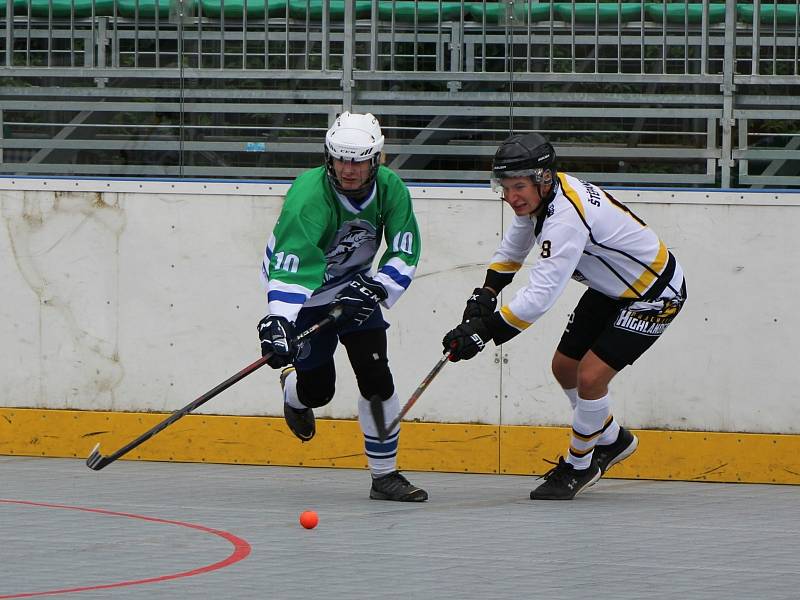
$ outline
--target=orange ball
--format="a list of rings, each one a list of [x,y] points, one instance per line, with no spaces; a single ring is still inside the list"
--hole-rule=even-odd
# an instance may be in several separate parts
[[[305,511],[300,514],[299,521],[302,526],[307,529],[311,529],[315,528],[318,524],[319,520],[318,514],[314,511]]]

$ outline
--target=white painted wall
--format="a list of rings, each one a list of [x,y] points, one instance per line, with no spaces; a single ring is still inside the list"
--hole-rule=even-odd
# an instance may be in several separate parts
[[[259,357],[256,325],[266,307],[258,276],[263,245],[279,212],[285,185],[190,182],[126,182],[47,180],[0,178],[0,382],[0,406],[173,411],[190,401]],[[800,293],[796,269],[795,228],[800,219],[800,194],[625,190],[614,193],[659,232],[686,270],[689,297],[683,312],[659,342],[633,367],[622,371],[612,386],[616,415],[633,428],[799,433],[800,423],[794,390],[794,357],[800,355],[799,316],[792,302]],[[423,258],[416,280],[404,298],[388,313],[391,362],[400,399],[404,402],[440,356],[442,335],[459,321],[465,298],[483,279],[485,267],[510,214],[487,188],[413,187],[412,192],[423,237]],[[584,288],[573,282],[555,307],[538,323],[498,351],[492,347],[468,363],[448,364],[408,416],[427,421],[560,425],[569,422],[568,404],[549,371],[549,363],[567,316]],[[205,405],[199,412],[250,415],[282,415],[277,374],[265,367]],[[342,351],[337,356],[339,378],[337,398],[317,415],[341,418],[355,418],[355,384]],[[524,283],[528,273],[522,271],[511,291]]]

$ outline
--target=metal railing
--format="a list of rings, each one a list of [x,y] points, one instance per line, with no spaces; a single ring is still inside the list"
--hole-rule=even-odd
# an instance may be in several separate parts
[[[379,116],[388,139],[387,162],[409,181],[484,181],[496,144],[512,131],[544,131],[556,145],[564,168],[605,183],[722,186],[800,186],[800,0],[775,4],[723,2],[496,2],[372,0],[200,0],[195,4],[141,0],[6,0],[0,35],[0,173],[21,174],[268,178],[286,179],[319,162],[322,136],[333,116],[342,110],[370,111]]]

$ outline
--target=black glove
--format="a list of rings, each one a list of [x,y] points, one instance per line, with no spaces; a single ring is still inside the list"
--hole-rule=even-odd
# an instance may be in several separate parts
[[[334,304],[338,304],[342,308],[342,312],[338,319],[342,324],[352,320],[359,326],[370,317],[378,303],[388,297],[386,289],[379,283],[373,279],[359,274],[345,287],[338,293],[334,300]]]
[[[487,342],[492,339],[492,335],[485,319],[474,319],[459,325],[445,335],[442,341],[445,351],[450,353],[450,360],[454,362],[461,360],[469,360],[483,350]]]
[[[488,317],[492,315],[496,309],[497,303],[497,296],[492,291],[485,287],[475,288],[472,294],[468,300],[462,318],[462,324],[472,319]]]
[[[268,315],[259,322],[258,327],[262,356],[271,355],[266,361],[268,365],[274,369],[282,368],[294,362],[299,350],[299,345],[296,338],[294,325],[283,316]]]

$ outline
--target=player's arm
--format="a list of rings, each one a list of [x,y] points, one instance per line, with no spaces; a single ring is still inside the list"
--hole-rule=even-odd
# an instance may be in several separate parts
[[[379,261],[378,269],[374,278],[386,291],[386,298],[381,301],[387,308],[391,307],[410,285],[414,277],[421,253],[421,238],[409,191],[399,178],[388,186],[387,208],[384,214],[384,235],[387,248]]]
[[[503,343],[526,329],[550,309],[563,292],[575,271],[588,239],[588,231],[583,227],[578,228],[569,223],[555,223],[543,231],[541,237],[539,258],[531,269],[527,285],[519,290],[507,304],[501,307],[496,316],[495,339],[496,343]]]
[[[576,229],[572,225],[560,223],[547,228],[542,237],[540,257],[531,270],[528,285],[517,292],[511,301],[490,315],[469,320],[447,333],[443,339],[443,345],[453,361],[472,358],[485,347],[490,340],[499,345],[508,341],[526,329],[550,308],[563,291],[575,270],[583,251],[588,233],[585,229]]]
[[[303,305],[316,289],[323,284],[326,262],[321,242],[325,237],[330,215],[325,214],[327,207],[314,206],[309,203],[297,203],[297,198],[287,194],[286,202],[266,247],[262,264],[261,279],[265,287],[270,314],[282,316],[293,322]]]
[[[535,243],[533,224],[529,218],[515,217],[506,232],[499,246],[493,255],[487,270],[483,286],[474,289],[466,304],[462,317],[462,322],[477,318],[487,317],[496,311],[497,303],[497,297],[502,289],[511,283],[515,275],[520,269]]]

